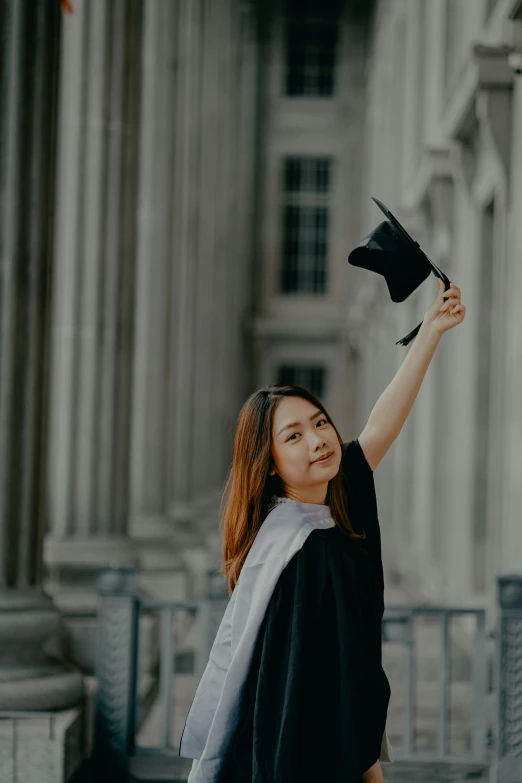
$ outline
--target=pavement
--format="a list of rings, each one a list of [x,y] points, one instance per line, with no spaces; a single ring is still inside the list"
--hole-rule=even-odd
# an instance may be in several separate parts
[[[460,783],[466,781],[470,783],[489,783],[489,776],[488,765],[460,764],[456,765],[445,763],[426,763],[422,764],[394,762],[390,764],[382,762],[383,775],[386,783],[424,783]]]

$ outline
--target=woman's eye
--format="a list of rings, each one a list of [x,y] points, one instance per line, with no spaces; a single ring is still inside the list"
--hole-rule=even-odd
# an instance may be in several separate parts
[[[326,424],[328,424],[328,420],[323,418],[323,419],[318,420],[317,424],[319,425],[322,421],[323,422]],[[294,435],[296,435],[299,433],[293,433],[292,435],[288,437],[288,441],[292,439]]]

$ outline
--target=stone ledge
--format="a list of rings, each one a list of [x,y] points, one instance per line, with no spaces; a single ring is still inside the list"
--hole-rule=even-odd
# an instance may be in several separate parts
[[[83,707],[53,713],[51,730],[50,718],[45,716],[26,717],[16,720],[16,730],[12,720],[0,720],[0,780],[4,783],[9,783],[16,780],[25,783],[68,783],[85,758],[85,717]]]

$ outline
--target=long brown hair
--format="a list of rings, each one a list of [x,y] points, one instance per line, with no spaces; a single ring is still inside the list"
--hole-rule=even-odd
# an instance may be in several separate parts
[[[295,396],[303,398],[319,408],[335,430],[342,448],[342,440],[336,427],[319,399],[307,389],[298,385],[273,384],[262,388],[251,394],[240,410],[235,431],[232,463],[225,482],[220,505],[220,527],[222,538],[223,566],[219,571],[227,581],[227,592],[230,597],[236,584],[246,557],[267,514],[272,495],[284,495],[283,482],[277,474],[268,475],[273,463],[271,447],[274,411],[282,398]],[[343,482],[342,464],[338,473],[328,483],[326,501],[335,524],[350,538],[364,539],[366,535],[355,532],[348,517]]]

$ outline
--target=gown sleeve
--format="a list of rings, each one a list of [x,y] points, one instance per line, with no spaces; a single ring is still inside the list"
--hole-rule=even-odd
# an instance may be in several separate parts
[[[379,759],[391,688],[380,663],[381,629],[378,608],[372,597],[374,578],[366,558],[361,556],[345,533],[337,527],[313,530],[280,575],[259,631],[243,695],[238,726],[226,754],[219,783],[318,783],[359,783],[362,774]]]
[[[367,538],[363,545],[379,562],[381,558],[381,542],[374,474],[367,461],[358,439],[343,442],[341,462],[348,509],[348,514],[354,530],[359,533],[365,531]]]

